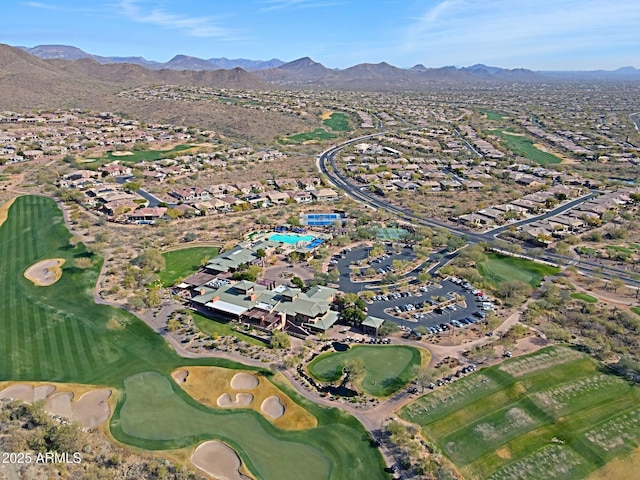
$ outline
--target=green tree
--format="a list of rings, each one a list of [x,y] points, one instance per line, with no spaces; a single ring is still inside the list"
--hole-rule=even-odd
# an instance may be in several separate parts
[[[354,358],[350,358],[345,361],[343,367],[343,371],[348,377],[353,389],[359,391],[359,384],[366,372],[364,360],[361,358],[358,357]]]
[[[273,331],[270,340],[270,347],[273,349],[288,349],[291,344],[291,339],[287,333],[278,331]]]
[[[299,277],[296,276],[291,279],[291,283],[297,288],[303,289],[304,287],[305,289],[305,284],[303,280]]]

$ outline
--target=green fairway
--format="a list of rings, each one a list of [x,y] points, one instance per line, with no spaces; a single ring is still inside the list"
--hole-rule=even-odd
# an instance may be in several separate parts
[[[308,369],[311,374],[320,381],[327,382],[335,381],[341,376],[344,363],[349,358],[361,358],[364,362],[366,373],[360,385],[363,391],[374,396],[388,396],[400,389],[410,381],[413,376],[415,367],[420,365],[421,361],[420,351],[412,347],[402,346],[355,346],[344,352],[332,352],[321,355],[308,364]]]
[[[335,138],[337,136],[329,132],[322,128],[317,128],[313,131],[294,135],[286,137],[280,140],[280,143],[287,144],[293,144],[297,145],[309,142],[314,142],[328,140]]]
[[[632,307],[630,310],[637,315],[639,315],[640,317],[640,307]]]
[[[497,287],[502,282],[514,280],[519,280],[529,284],[534,288],[538,286],[544,277],[557,274],[561,270],[555,267],[525,259],[492,253],[487,254],[487,260],[477,265],[478,270],[481,274],[488,282]]]
[[[594,471],[610,460],[635,448],[640,440],[640,389],[614,374],[593,358],[566,347],[550,347],[529,355],[508,360],[499,365],[484,369],[417,399],[400,411],[401,418],[420,425],[425,436],[437,444],[460,469],[466,479],[527,479],[548,478],[579,479]]]
[[[330,118],[324,120],[322,124],[334,131],[347,131],[351,130],[349,120],[347,116],[344,113],[336,112],[331,114]]]
[[[288,395],[319,419],[319,427],[301,432],[285,432],[275,429],[261,415],[240,410],[221,413],[198,404],[169,379],[170,372],[182,366],[206,365],[256,370],[222,358],[180,358],[163,338],[135,316],[120,309],[93,303],[93,291],[102,259],[94,256],[94,267],[84,270],[74,268],[74,258],[89,255],[82,243],[74,247],[69,244],[70,235],[64,224],[61,212],[53,200],[36,195],[16,198],[0,231],[0,380],[46,381],[102,385],[123,390],[111,421],[111,432],[117,440],[146,449],[162,449],[191,445],[208,438],[220,438],[237,448],[244,461],[258,478],[275,480],[300,477],[301,458],[317,472],[316,478],[384,479],[382,459],[377,449],[370,447],[367,433],[354,418],[335,409],[325,409],[306,401],[289,388]],[[22,275],[25,270],[37,261],[49,258],[65,259],[60,280],[49,287],[36,287]],[[277,464],[286,469],[273,455],[278,455],[297,468],[296,474],[283,470],[276,471]],[[350,461],[353,454],[359,460]]]
[[[532,141],[526,137],[518,135],[505,131],[496,130],[490,132],[500,137],[507,148],[517,155],[520,155],[539,164],[556,164],[561,163],[562,159],[559,157],[550,153],[545,152],[535,147]]]
[[[575,292],[577,293],[572,293],[571,296],[572,298],[577,299],[584,301],[588,303],[595,303],[599,302],[597,298],[585,293],[579,292]]]
[[[499,113],[494,111],[490,111],[486,110],[488,111],[482,111],[483,114],[486,115],[486,118],[491,121],[500,121],[504,120],[505,117]]]
[[[142,161],[153,162],[164,158],[173,153],[185,152],[187,150],[193,148],[193,145],[183,144],[175,147],[169,150],[139,150],[132,151],[132,155],[114,155],[113,152],[107,152],[106,159],[110,161],[118,160],[122,163],[137,163]]]
[[[204,259],[210,259],[218,255],[219,251],[219,247],[192,247],[163,253],[162,255],[165,259],[166,264],[165,269],[159,274],[160,280],[166,286],[172,286],[179,280],[184,278],[196,272],[200,267]]]

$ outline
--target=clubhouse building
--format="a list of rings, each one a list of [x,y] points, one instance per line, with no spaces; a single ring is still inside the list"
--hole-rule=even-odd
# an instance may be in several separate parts
[[[250,324],[259,329],[270,332],[280,330],[299,336],[306,336],[310,334],[325,331],[337,322],[339,315],[337,311],[331,310],[336,294],[336,289],[320,286],[314,286],[306,292],[288,286],[271,284],[265,285],[243,280],[233,283],[209,282],[210,286],[204,285],[193,290],[198,294],[190,299],[192,307],[205,315],[212,314]]]

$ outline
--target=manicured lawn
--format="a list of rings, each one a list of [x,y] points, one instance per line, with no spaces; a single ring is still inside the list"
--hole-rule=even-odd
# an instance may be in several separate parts
[[[266,344],[261,341],[237,331],[232,328],[231,322],[220,319],[211,319],[194,312],[192,314],[197,327],[204,333],[214,338],[225,336],[234,336],[241,340],[243,340],[253,345],[259,346],[263,346]]]
[[[163,253],[162,255],[165,259],[166,264],[165,269],[158,275],[165,286],[171,286],[175,284],[178,279],[182,279],[196,272],[204,259],[210,259],[218,255],[219,251],[219,247],[192,247]]]
[[[593,248],[587,247],[577,247],[576,250],[577,253],[582,255],[593,256],[597,255],[599,252],[598,250]]]
[[[281,139],[279,143],[288,144],[302,144],[306,142],[329,140],[337,137],[335,135],[329,132],[322,128],[317,128],[313,131],[294,135]]]
[[[538,286],[544,277],[557,274],[560,269],[551,266],[520,258],[489,253],[485,262],[478,264],[478,269],[485,279],[496,286],[505,281],[518,280],[528,283],[534,288]]]
[[[593,358],[565,347],[552,347],[481,370],[463,379],[425,395],[400,410],[401,418],[420,425],[425,436],[435,442],[460,469],[465,478],[499,479],[548,478],[579,479],[598,469],[608,461],[635,448],[640,440],[640,389],[614,374]]]
[[[623,246],[613,245],[609,245],[605,248],[612,250],[621,252],[629,254],[631,254],[636,253],[631,249]]]
[[[344,113],[336,112],[331,114],[331,117],[323,121],[323,125],[324,125],[330,128],[334,131],[347,131],[351,130],[348,117]]]
[[[318,419],[319,427],[301,432],[284,432],[276,429],[258,413],[239,410],[220,413],[197,403],[169,379],[170,372],[183,366],[202,365],[257,370],[225,359],[206,358],[192,359],[179,357],[160,336],[136,317],[122,310],[94,303],[92,294],[102,259],[95,257],[93,268],[82,270],[73,267],[73,258],[89,255],[83,245],[70,247],[70,235],[63,223],[61,212],[52,199],[36,196],[24,196],[16,199],[0,232],[0,380],[22,380],[78,383],[124,389],[111,421],[111,432],[119,441],[143,448],[157,450],[191,445],[208,438],[220,438],[237,448],[245,462],[258,478],[273,479],[299,478],[302,471],[311,478],[354,479],[384,479],[381,456],[377,450],[369,446],[367,433],[354,418],[334,409],[324,409],[303,399],[289,387],[287,394]],[[36,287],[22,275],[35,262],[48,258],[66,259],[61,279],[50,287]],[[306,472],[306,466],[312,466],[315,472]],[[292,464],[297,470],[287,470]]]
[[[640,307],[632,307],[630,310],[637,315],[639,315],[640,317]]]
[[[588,294],[581,292],[575,292],[577,293],[572,293],[571,296],[572,298],[577,299],[584,301],[588,303],[597,303],[598,299]]]
[[[363,391],[374,396],[388,396],[400,389],[412,379],[414,372],[414,367],[419,366],[421,362],[420,352],[415,348],[404,346],[355,346],[344,352],[332,352],[321,355],[312,361],[308,366],[309,373],[322,382],[334,381],[340,378],[345,361],[351,358],[361,358],[364,362],[366,373],[360,385]]]
[[[550,153],[545,152],[536,148],[531,140],[526,137],[517,135],[510,134],[507,132],[497,130],[491,132],[498,136],[502,139],[505,146],[514,153],[522,156],[542,165],[549,164],[556,164],[561,163],[562,159]]]

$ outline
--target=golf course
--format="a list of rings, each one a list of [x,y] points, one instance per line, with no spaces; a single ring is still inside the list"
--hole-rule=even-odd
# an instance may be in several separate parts
[[[342,375],[343,368],[346,362],[351,359],[361,359],[364,365],[365,374],[360,383],[362,390],[369,395],[381,397],[389,396],[404,386],[414,377],[415,368],[421,365],[421,354],[418,349],[406,346],[359,346],[355,345],[345,352],[330,352],[321,355],[308,364],[308,369],[310,374],[317,379],[324,382],[332,382],[338,380]]]
[[[302,398],[289,385],[271,378],[272,373],[264,369],[261,376],[316,419],[317,427],[300,431],[282,430],[273,425],[259,412],[245,409],[220,410],[197,402],[171,379],[171,371],[198,365],[258,371],[225,359],[180,358],[162,338],[135,316],[121,309],[94,303],[93,291],[102,263],[101,256],[90,254],[82,243],[73,244],[59,208],[53,200],[40,196],[20,196],[10,206],[6,220],[0,227],[0,356],[0,381],[38,381],[94,385],[119,391],[119,400],[110,420],[111,434],[119,441],[142,449],[157,450],[194,447],[203,440],[218,439],[236,449],[243,462],[256,478],[277,480],[299,478],[301,474],[310,479],[384,479],[383,462],[378,450],[370,446],[368,433],[354,418],[336,409],[322,408]],[[60,279],[48,286],[38,286],[24,277],[25,270],[38,262],[52,258],[63,260]],[[87,256],[94,262],[90,268],[80,269],[74,265],[74,259]]]
[[[502,282],[514,280],[519,280],[530,285],[535,288],[539,286],[543,278],[550,275],[554,275],[560,272],[558,268],[526,259],[492,253],[488,253],[487,260],[478,264],[478,270],[487,281],[496,287]]]
[[[530,479],[547,478],[582,479],[614,458],[625,454],[636,448],[640,439],[640,390],[589,356],[568,347],[550,347],[529,355],[511,359],[499,365],[483,369],[422,397],[403,408],[400,413],[403,419],[419,425],[425,438],[434,443],[457,465],[466,479]]]

